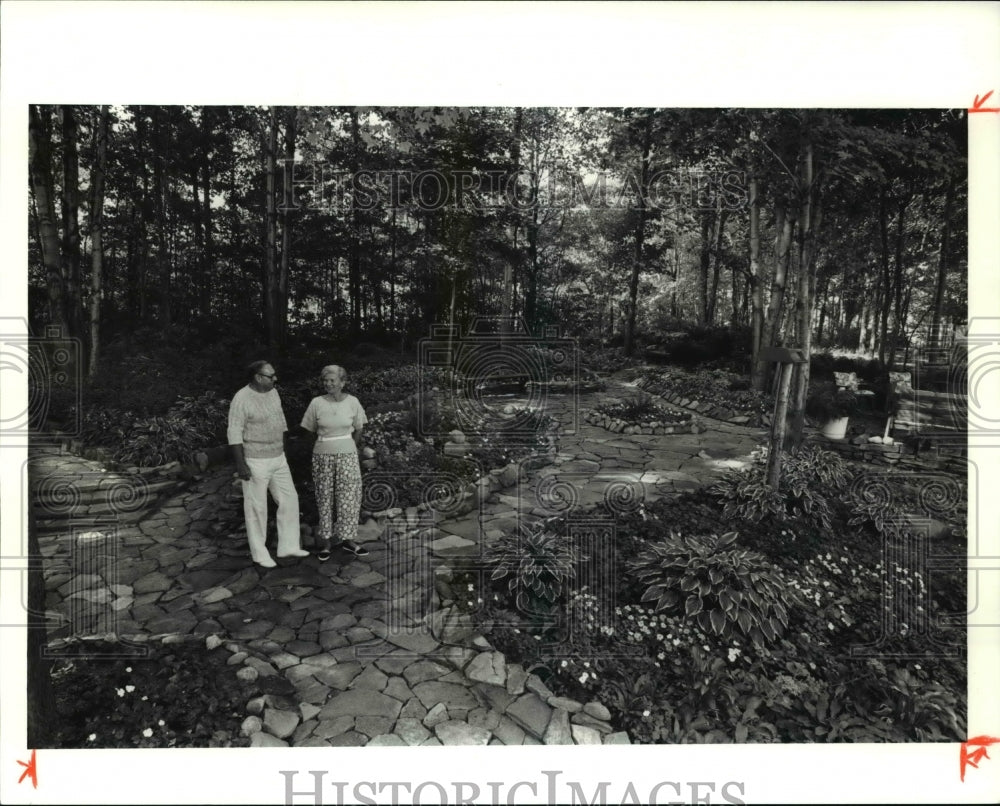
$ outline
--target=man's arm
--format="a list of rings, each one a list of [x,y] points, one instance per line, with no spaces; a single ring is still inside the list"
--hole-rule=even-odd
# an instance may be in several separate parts
[[[245,409],[239,403],[239,398],[234,398],[231,404],[228,417],[227,438],[232,451],[238,475],[242,480],[249,480],[251,476],[250,470],[245,458],[243,442],[243,431],[246,419]]]
[[[231,445],[237,471],[240,478],[244,480],[250,480],[251,474],[249,467],[245,459],[243,443]]]

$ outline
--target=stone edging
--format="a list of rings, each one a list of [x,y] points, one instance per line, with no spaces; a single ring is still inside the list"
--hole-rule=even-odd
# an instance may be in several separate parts
[[[698,401],[669,391],[669,384],[664,381],[660,381],[646,377],[640,377],[636,382],[637,387],[660,397],[669,403],[692,411],[704,416],[734,424],[743,425],[750,427],[770,427],[771,417],[770,413],[740,413],[731,409],[711,403]]]
[[[628,421],[610,416],[596,410],[592,410],[585,415],[585,420],[590,423],[604,428],[614,433],[656,435],[685,434],[697,434],[705,432],[706,428],[693,413],[685,412],[681,415],[686,421],[676,422],[671,420],[659,419],[636,421]],[[670,413],[665,412],[664,417],[674,416]]]
[[[917,456],[912,446],[897,442],[889,445],[874,443],[855,444],[847,440],[834,440],[816,435],[813,440],[817,446],[842,454],[847,458],[859,461],[896,466],[907,469],[918,470],[936,469],[963,475],[968,473],[968,461],[962,457],[943,454]]]

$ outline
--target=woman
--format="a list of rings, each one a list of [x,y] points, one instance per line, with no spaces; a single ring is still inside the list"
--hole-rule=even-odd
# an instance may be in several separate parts
[[[357,398],[345,392],[346,373],[339,365],[330,365],[323,368],[320,378],[326,393],[311,400],[300,425],[317,436],[312,457],[313,478],[319,517],[318,529],[320,542],[319,560],[324,562],[330,558],[331,540],[336,532],[335,547],[341,547],[358,556],[366,556],[369,552],[355,541],[362,494],[362,483],[358,453],[363,426],[368,420]],[[337,514],[335,527],[333,516],[334,506]]]

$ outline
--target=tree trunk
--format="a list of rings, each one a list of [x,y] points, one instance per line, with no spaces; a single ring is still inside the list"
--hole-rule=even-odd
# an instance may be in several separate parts
[[[900,334],[904,324],[902,320],[903,310],[903,248],[905,237],[905,215],[912,196],[908,193],[901,202],[897,220],[897,227],[894,250],[893,281],[893,326],[889,344],[889,356],[890,370],[894,368],[895,356]]]
[[[635,244],[632,270],[629,282],[629,301],[624,346],[625,356],[632,356],[634,351],[639,279],[644,265],[643,251],[644,247],[646,216],[646,202],[652,134],[653,114],[651,110],[645,117],[641,152],[638,203],[638,215],[634,238]]]
[[[712,263],[712,279],[711,288],[708,295],[708,302],[709,310],[706,324],[712,324],[715,319],[721,265],[722,243],[726,221],[728,217],[728,212],[722,208],[722,198],[721,193],[718,198],[718,204],[714,218],[714,226],[710,256]]]
[[[350,218],[349,258],[350,330],[355,337],[360,333],[362,316],[361,301],[361,290],[360,247],[358,231],[359,227],[357,188],[352,182],[352,190]],[[359,164],[360,140],[360,131],[358,113],[353,108],[350,113],[351,150],[350,163],[350,173],[352,177],[357,175]]]
[[[804,148],[801,177],[800,238],[799,261],[799,294],[796,302],[799,340],[798,346],[807,360],[797,366],[792,406],[791,440],[793,445],[801,444],[804,432],[805,414],[805,403],[808,391],[810,368],[812,317],[812,299],[814,290],[813,263],[813,245],[819,220],[819,204],[814,199],[813,147],[811,141],[807,141]]]
[[[268,346],[273,349],[277,347],[280,339],[278,322],[279,314],[279,271],[277,263],[276,163],[276,158],[278,135],[277,107],[271,105],[266,145],[266,179],[265,262],[264,292],[265,306],[265,328]]]
[[[881,302],[877,310],[879,317],[878,342],[878,357],[881,364],[885,365],[888,336],[888,321],[891,302],[891,288],[888,225],[888,212],[886,200],[886,192],[884,187],[880,195],[879,208],[879,222],[881,277]]]
[[[34,196],[38,220],[39,246],[47,279],[48,305],[48,317],[51,324],[61,326],[66,336],[65,285],[54,206],[54,190],[51,169],[51,109],[44,106],[29,105],[29,159],[31,188]]]
[[[98,124],[95,128],[95,158],[92,174],[91,226],[92,252],[90,314],[90,348],[88,373],[91,380],[95,377],[99,359],[100,337],[100,320],[103,291],[103,222],[104,188],[107,164],[107,143],[110,124],[108,105],[103,105],[100,109]]]
[[[701,309],[700,314],[701,324],[706,325],[711,324],[710,316],[711,310],[709,303],[709,274],[711,259],[710,251],[711,247],[710,235],[712,228],[712,214],[704,213],[702,216],[700,229],[701,241],[699,286]]]
[[[759,262],[760,246],[760,216],[758,179],[753,173],[749,178],[750,210],[749,232],[750,248],[749,273],[749,291],[751,302],[751,354],[753,358],[751,366],[751,383],[754,388],[758,388],[758,377],[761,373],[761,366],[757,360],[761,346],[763,323],[763,301]]]
[[[78,128],[73,106],[62,105],[60,109],[63,153],[62,218],[62,258],[64,262],[64,276],[66,280],[66,306],[69,335],[78,339],[83,335],[82,318],[80,239],[79,222],[79,181]]]
[[[153,106],[154,180],[156,198],[157,242],[157,262],[159,269],[159,321],[162,328],[169,328],[172,322],[171,299],[171,263],[166,244],[167,216],[167,199],[168,177],[164,165],[167,151],[159,107]]]
[[[783,203],[777,202],[775,209],[775,268],[768,305],[763,325],[760,345],[761,349],[776,345],[781,325],[794,221]],[[761,392],[768,388],[770,376],[770,367],[766,364],[758,365],[758,372],[754,388]]]
[[[774,489],[779,487],[782,458],[787,426],[786,419],[788,407],[790,386],[793,368],[793,363],[780,364],[778,389],[775,396],[776,400],[771,427],[768,459],[766,469],[766,480],[768,485]]]
[[[945,198],[938,263],[937,280],[932,308],[931,335],[931,346],[936,347],[941,345],[942,341],[941,335],[942,317],[948,271],[950,267],[951,218],[955,192],[955,179],[953,175],[949,180]]]
[[[277,329],[279,345],[283,348],[287,342],[288,302],[288,288],[291,247],[291,232],[292,218],[288,209],[284,207],[281,212],[281,226],[282,236],[280,270],[278,282]],[[297,109],[293,106],[285,107],[285,127],[284,158],[287,163],[294,162],[297,120]]]

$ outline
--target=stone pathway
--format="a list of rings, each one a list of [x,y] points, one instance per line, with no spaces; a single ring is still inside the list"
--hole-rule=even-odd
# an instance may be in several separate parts
[[[608,392],[578,396],[549,395],[544,407],[563,426],[554,463],[523,476],[514,487],[491,495],[472,513],[452,519],[430,509],[410,508],[394,519],[370,520],[358,529],[371,554],[361,559],[339,552],[322,565],[314,556],[299,560],[278,560],[279,567],[265,571],[250,563],[242,521],[242,502],[230,466],[210,473],[135,522],[87,510],[79,520],[41,536],[49,609],[62,615],[63,623],[50,631],[51,640],[112,633],[131,640],[204,640],[209,648],[224,645],[239,677],[249,683],[273,682],[272,693],[250,699],[244,729],[255,746],[302,746],[628,743],[628,736],[612,731],[609,711],[600,703],[581,703],[555,696],[538,677],[506,659],[476,632],[471,617],[441,595],[452,565],[473,560],[489,541],[525,522],[582,511],[604,501],[624,508],[703,485],[727,467],[741,464],[764,432],[709,420],[706,433],[664,436],[615,434],[583,421],[583,413],[610,396],[628,394],[633,388],[610,380]],[[29,472],[33,490],[51,489],[55,479],[101,470],[72,455],[34,454]]]

